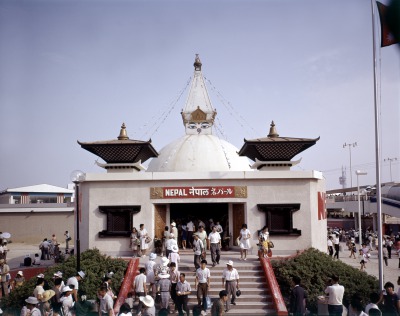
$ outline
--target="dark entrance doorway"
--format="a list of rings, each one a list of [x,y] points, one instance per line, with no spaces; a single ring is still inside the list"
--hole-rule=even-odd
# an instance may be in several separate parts
[[[185,224],[191,219],[196,226],[196,230],[200,219],[206,226],[206,230],[208,234],[210,232],[209,225],[209,220],[213,219],[214,223],[219,222],[223,229],[223,237],[228,237],[230,232],[229,231],[229,220],[228,216],[229,204],[227,203],[181,203],[177,204],[170,204],[170,218],[172,223],[173,219],[177,224],[181,223]]]

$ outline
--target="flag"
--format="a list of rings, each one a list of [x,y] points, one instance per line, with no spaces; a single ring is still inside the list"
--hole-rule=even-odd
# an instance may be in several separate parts
[[[380,19],[381,31],[381,47],[385,47],[399,42],[395,39],[395,38],[388,24],[387,16],[388,14],[388,7],[377,1],[377,5]]]

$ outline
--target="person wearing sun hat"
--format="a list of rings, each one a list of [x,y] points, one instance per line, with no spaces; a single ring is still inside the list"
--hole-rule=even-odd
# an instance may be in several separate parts
[[[226,267],[223,271],[222,276],[222,287],[226,290],[228,297],[228,299],[225,304],[226,304],[226,310],[229,310],[229,307],[228,300],[231,299],[231,303],[232,305],[236,305],[235,301],[236,299],[236,290],[239,290],[239,276],[238,271],[234,268],[233,267],[233,262],[234,261],[230,260],[226,263]]]
[[[52,307],[49,301],[55,294],[55,291],[51,290],[48,290],[43,293],[41,301],[42,303],[41,307],[43,316],[44,315],[49,315],[52,309]]]
[[[147,295],[139,298],[141,303],[144,305],[144,308],[143,308],[141,313],[138,314],[138,316],[140,315],[145,316],[155,316],[156,314],[156,312],[154,304],[155,303],[153,298],[149,295]]]
[[[72,295],[73,291],[73,289],[71,289],[68,285],[63,288],[62,289],[63,296],[60,299],[61,304],[62,302],[62,311],[64,316],[72,316],[72,312],[71,311],[73,307],[74,304]]]
[[[158,256],[154,253],[151,253],[149,256],[149,260],[147,261],[145,265],[147,282],[148,283],[150,284],[149,288],[149,292],[151,288],[151,291],[153,298],[155,295],[156,290],[155,289],[155,272],[154,272],[156,264],[155,260],[157,257]]]
[[[75,276],[71,277],[67,280],[67,286],[73,286],[73,297],[75,302],[79,301],[78,300],[78,296],[79,282],[83,280],[85,276],[85,273],[82,271],[78,271]]]
[[[11,284],[11,285],[13,289],[20,287],[24,284],[25,280],[25,279],[23,275],[23,271],[18,271],[15,278],[14,279]]]
[[[160,307],[168,309],[169,305],[169,301],[170,295],[171,285],[170,276],[167,271],[162,271],[162,273],[158,275],[160,279],[158,282],[158,291],[160,292],[161,296],[161,300]]]
[[[29,297],[24,301],[27,303],[26,306],[23,307],[20,314],[22,316],[40,316],[42,315],[40,311],[37,307],[37,304],[40,302],[34,297]]]
[[[171,253],[170,253],[168,258],[170,261],[171,262],[175,262],[177,270],[178,268],[178,264],[180,261],[179,249],[177,245],[173,245],[171,248]]]

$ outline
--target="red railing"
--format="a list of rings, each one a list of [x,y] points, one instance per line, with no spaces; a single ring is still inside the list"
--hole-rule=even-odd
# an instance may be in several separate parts
[[[132,287],[133,281],[137,274],[139,263],[139,259],[137,258],[133,258],[135,259],[130,259],[127,270],[125,274],[123,282],[121,287],[119,293],[118,297],[114,305],[114,313],[117,315],[122,304],[124,304],[129,292],[131,291]]]
[[[273,302],[276,310],[276,315],[283,316],[287,316],[288,312],[285,304],[278,284],[271,264],[269,258],[260,258],[260,262],[264,272],[265,277],[271,293]]]

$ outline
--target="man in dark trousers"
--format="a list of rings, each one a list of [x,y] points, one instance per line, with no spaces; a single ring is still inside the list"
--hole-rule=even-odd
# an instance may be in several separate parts
[[[300,285],[301,280],[298,276],[294,276],[293,275],[292,280],[294,286],[291,292],[290,299],[290,309],[289,311],[291,315],[299,316],[301,315],[305,315],[306,307],[306,302],[307,294],[305,290]]]

